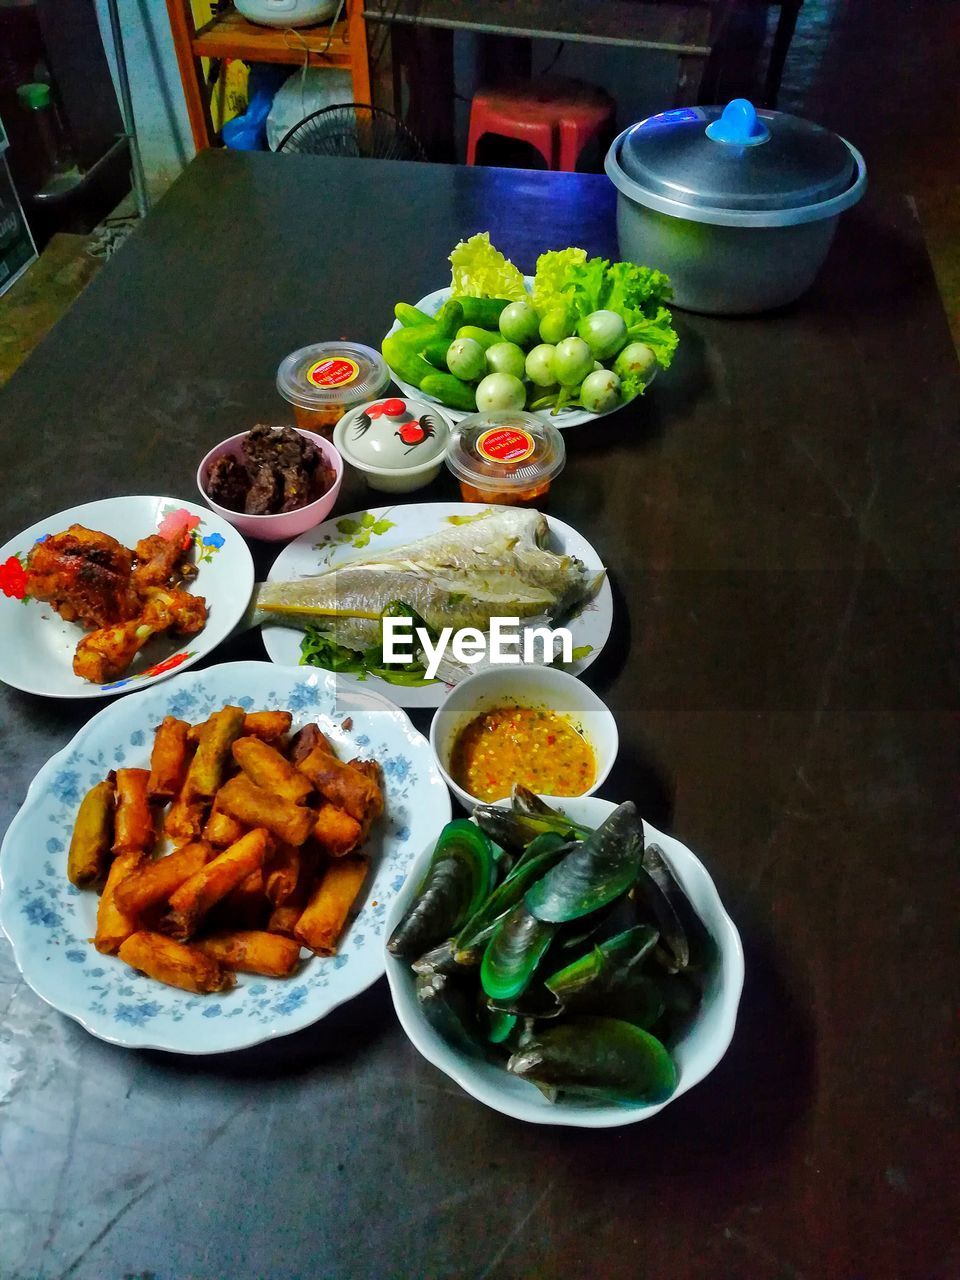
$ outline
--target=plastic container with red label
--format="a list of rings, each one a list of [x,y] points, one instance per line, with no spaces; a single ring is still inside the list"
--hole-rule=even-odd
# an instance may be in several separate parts
[[[277,375],[277,388],[280,394],[293,405],[296,424],[303,429],[314,431],[331,440],[336,423],[352,406],[374,399],[383,393],[390,381],[389,369],[378,352],[362,344],[343,342],[326,342],[312,345],[291,353],[280,365]]]
[[[463,501],[503,505],[539,505],[548,493],[551,483],[565,465],[565,448],[562,435],[556,427],[532,414],[521,411],[478,413],[462,419],[447,455],[447,465],[460,482]]]

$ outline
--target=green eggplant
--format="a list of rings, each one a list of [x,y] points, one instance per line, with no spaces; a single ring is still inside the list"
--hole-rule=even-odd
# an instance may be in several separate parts
[[[628,801],[618,807],[595,832],[590,835],[530,888],[525,897],[526,906],[531,913],[544,922],[561,923],[579,918],[608,904],[629,889],[640,871],[643,848],[642,825],[634,804]]]
[[[508,1000],[517,996],[527,987],[556,930],[556,925],[539,921],[526,910],[521,901],[498,924],[484,953],[480,974],[482,988],[489,999],[496,1001]]]
[[[512,1054],[507,1063],[508,1071],[541,1087],[587,1097],[595,1100],[635,1104],[665,1101],[677,1087],[677,1071],[670,1054],[657,1038],[633,1024],[615,1018],[583,1016],[535,1030],[534,1035]]]
[[[548,833],[535,840],[507,876],[463,927],[454,942],[454,955],[459,964],[470,964],[477,948],[489,939],[500,919],[523,898],[526,889],[548,870],[569,850],[570,846],[554,833]],[[528,854],[539,843],[539,854],[527,860]]]
[[[467,819],[455,819],[444,827],[437,842],[430,864],[417,892],[387,943],[390,954],[408,959],[418,957],[449,939],[490,894],[493,884],[495,862],[491,843],[481,830]]]

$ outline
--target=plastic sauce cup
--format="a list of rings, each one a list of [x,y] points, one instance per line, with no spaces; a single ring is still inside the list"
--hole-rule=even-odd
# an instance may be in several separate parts
[[[297,426],[332,440],[333,429],[342,416],[353,406],[374,399],[385,391],[390,381],[389,369],[378,352],[362,344],[345,342],[325,342],[311,345],[293,352],[282,361],[277,374],[277,388],[281,396],[292,405]]]
[[[537,505],[548,494],[551,483],[565,466],[565,448],[561,434],[556,427],[526,411],[476,413],[463,419],[448,451],[447,466],[459,481],[463,501],[496,505]]]

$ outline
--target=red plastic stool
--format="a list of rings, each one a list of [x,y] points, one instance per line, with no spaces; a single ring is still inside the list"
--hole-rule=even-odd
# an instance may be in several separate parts
[[[495,88],[477,90],[472,100],[467,154],[468,165],[476,164],[476,149],[480,138],[489,133],[529,143],[538,150],[551,170],[575,171],[578,159],[587,143],[613,124],[615,112],[615,102],[602,90],[575,80],[553,78],[536,82],[520,81]]]

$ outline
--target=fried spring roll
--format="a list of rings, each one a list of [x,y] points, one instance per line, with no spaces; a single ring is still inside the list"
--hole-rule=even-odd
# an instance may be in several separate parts
[[[166,900],[191,876],[200,871],[215,854],[209,843],[194,842],[186,844],[169,855],[147,864],[135,874],[129,874],[117,888],[115,898],[120,909],[130,916],[138,917],[151,907]]]
[[[275,741],[281,738],[289,731],[292,721],[292,716],[290,712],[277,710],[268,710],[247,713],[244,719],[243,728],[243,734],[255,736],[266,741]]]
[[[212,845],[224,848],[234,843],[241,838],[248,828],[221,809],[219,803],[215,801],[203,830],[203,838]]]
[[[309,835],[314,821],[313,812],[276,796],[252,782],[245,774],[239,774],[220,788],[217,797],[220,808],[249,827],[264,827],[280,840],[296,846],[302,845]]]
[[[80,805],[70,842],[67,866],[68,880],[78,888],[85,888],[101,879],[106,872],[114,836],[114,812],[115,806],[114,773],[88,791]]]
[[[164,822],[164,832],[176,846],[196,840],[200,835],[204,825],[205,801],[188,800],[181,794],[168,809]]]
[[[281,904],[274,906],[269,916],[266,927],[270,932],[292,937],[297,923],[305,907],[316,881],[318,868],[321,860],[320,850],[314,841],[310,840],[299,849],[300,862],[297,883],[293,893]]]
[[[368,823],[382,811],[383,803],[382,793],[377,783],[362,771],[340,761],[336,757],[316,746],[298,766],[307,776],[324,799],[344,810],[359,822]]]
[[[96,933],[93,941],[97,951],[106,954],[115,954],[123,941],[138,929],[137,916],[126,913],[116,901],[116,891],[129,876],[137,874],[147,861],[146,856],[137,850],[118,855],[113,862],[98,905]]]
[[[267,897],[273,905],[279,905],[289,900],[295,893],[300,875],[300,848],[280,841],[264,867],[264,889]]]
[[[288,756],[291,762],[296,765],[306,758],[314,748],[324,749],[331,755],[333,750],[331,745],[316,723],[309,723],[300,729],[290,742]]]
[[[196,753],[189,767],[184,787],[184,793],[187,799],[212,799],[222,782],[225,765],[229,759],[230,747],[242,732],[245,714],[242,707],[228,705],[212,715],[202,726]]]
[[[338,940],[342,932],[351,908],[360,891],[366,877],[368,866],[367,859],[359,856],[349,856],[329,862],[316,885],[294,931],[295,937],[318,955],[332,955],[336,953]]]
[[[212,910],[205,922],[214,930],[248,930],[263,928],[272,906],[266,896],[262,871],[257,870],[249,875],[226,895]]]
[[[250,832],[217,856],[184,882],[170,897],[171,915],[169,919],[172,935],[181,939],[187,938],[194,932],[204,915],[252,872],[259,870],[271,846],[270,836],[265,829],[259,828]]]
[[[226,990],[236,985],[232,973],[224,969],[216,959],[193,946],[188,946],[160,934],[143,930],[130,935],[119,948],[119,958],[132,967],[163,983],[200,994]]]
[[[232,744],[232,754],[234,759],[251,781],[276,796],[295,804],[302,803],[314,788],[303,773],[297,769],[274,747],[256,737],[240,737]]]
[[[230,931],[210,935],[193,945],[228,969],[281,978],[290,976],[300,961],[300,943],[293,939],[258,930]]]
[[[313,830],[313,836],[323,851],[331,857],[341,857],[353,851],[362,840],[362,828],[360,823],[343,810],[332,804],[323,803],[316,813],[316,819]]]
[[[152,750],[148,790],[150,798],[157,801],[169,801],[180,793],[187,773],[189,752],[187,736],[190,727],[188,723],[168,715],[157,729]]]
[[[116,805],[113,852],[117,854],[137,850],[150,853],[156,841],[156,826],[153,812],[150,807],[148,795],[149,770],[135,768],[116,770]]]

